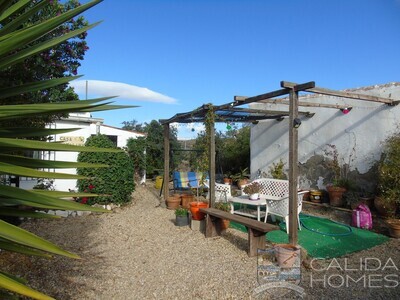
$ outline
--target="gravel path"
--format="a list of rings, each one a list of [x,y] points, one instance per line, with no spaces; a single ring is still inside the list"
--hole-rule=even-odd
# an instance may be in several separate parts
[[[7,253],[0,253],[0,265],[2,269],[25,278],[31,286],[58,299],[252,299],[253,290],[257,287],[257,259],[246,256],[247,235],[231,228],[221,237],[205,239],[203,234],[186,227],[175,227],[174,222],[174,212],[160,207],[155,188],[138,186],[133,196],[134,203],[108,214],[95,214],[79,217],[71,217],[58,220],[34,220],[23,223],[22,227],[26,228],[72,252],[79,254],[83,259],[75,260],[59,257],[50,260]],[[374,248],[341,258],[334,262],[330,260],[314,262],[306,261],[302,269],[302,286],[305,290],[306,299],[397,299],[400,291],[399,274],[400,263],[399,258],[400,240],[392,239],[388,243]],[[355,283],[350,281],[340,286],[341,280],[348,274],[354,279],[366,277],[368,281],[366,287],[362,279]],[[390,257],[394,263],[382,270]],[[372,262],[376,271],[366,271],[365,266],[372,268]],[[345,268],[345,263],[355,271],[341,270]],[[275,298],[281,293],[277,290],[272,294]],[[377,268],[379,258],[382,262],[382,266]],[[328,271],[316,271],[322,269],[326,269],[331,265]],[[376,258],[366,262],[364,258]],[[372,282],[375,288],[368,288]]]

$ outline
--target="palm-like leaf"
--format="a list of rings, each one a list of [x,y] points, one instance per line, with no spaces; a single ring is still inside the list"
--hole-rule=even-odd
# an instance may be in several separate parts
[[[31,17],[45,7],[48,1],[38,1],[31,9],[25,9],[31,0],[0,0],[0,25],[5,19],[14,19],[5,26],[0,27],[0,70],[8,67],[44,50],[48,49],[97,25],[96,23],[45,41],[38,42],[39,38],[49,33],[60,25],[102,1],[94,0],[58,16],[30,26],[24,25]],[[45,161],[37,159],[31,159],[11,154],[27,150],[78,151],[92,151],[113,152],[121,150],[92,148],[70,145],[59,143],[28,140],[22,138],[48,135],[56,133],[53,129],[24,129],[0,128],[0,174],[15,175],[44,178],[78,178],[82,176],[42,171],[36,169],[70,168],[79,166],[84,167],[106,167],[100,164],[85,164],[72,162]],[[44,217],[53,217],[34,210],[30,211],[21,211],[16,208],[20,205],[25,205],[40,210],[86,210],[104,212],[104,209],[91,207],[65,199],[70,197],[98,196],[90,193],[73,193],[53,191],[33,190],[29,191],[5,185],[0,185],[0,215],[15,216]],[[84,101],[74,101],[66,103],[55,103],[20,105],[8,105],[0,106],[0,120],[10,120],[38,115],[106,110],[122,107],[103,102],[111,98],[101,98]],[[62,255],[73,258],[78,258],[78,256],[62,249],[55,245],[18,227],[12,225],[0,220],[0,249],[18,252],[30,255],[38,255],[48,257],[52,254]],[[53,79],[41,82],[27,83],[0,90],[0,99],[55,86],[60,84],[64,84],[75,77]],[[53,299],[41,293],[28,288],[24,283],[10,275],[0,272],[0,287],[37,299]],[[17,12],[19,17],[13,17]]]

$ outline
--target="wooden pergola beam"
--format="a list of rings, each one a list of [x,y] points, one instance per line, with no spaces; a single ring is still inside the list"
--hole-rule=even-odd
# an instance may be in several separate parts
[[[388,104],[389,105],[396,105],[400,102],[392,99],[375,96],[361,94],[350,92],[339,91],[323,88],[317,87],[312,88],[306,89],[307,92],[317,93],[320,94],[332,96],[348,98],[352,99],[368,101]],[[281,81],[281,87],[290,88],[292,88],[299,85],[295,83],[285,81]]]

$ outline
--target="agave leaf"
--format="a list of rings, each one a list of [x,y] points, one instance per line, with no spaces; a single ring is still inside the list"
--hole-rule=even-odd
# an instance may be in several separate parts
[[[57,143],[44,142],[40,141],[27,140],[6,138],[0,138],[0,147],[3,151],[3,149],[20,149],[43,150],[65,151],[80,152],[121,152],[124,150],[112,148],[104,148],[88,147]]]
[[[12,137],[16,138],[21,137],[41,137],[50,135],[55,134],[59,134],[71,132],[81,129],[81,128],[58,129],[34,128],[0,128],[0,137],[6,137],[4,138]]]
[[[67,179],[85,179],[86,177],[81,175],[62,173],[42,171],[40,171],[29,168],[18,166],[11,164],[0,162],[0,174],[7,174],[20,176],[40,178],[47,178],[52,177],[50,178]]]
[[[21,217],[32,218],[52,218],[52,219],[56,218],[57,219],[62,217],[45,213],[44,213],[28,210],[23,210],[14,208],[6,207],[0,207],[0,215],[9,216]]]
[[[8,276],[3,273],[0,273],[0,287],[17,293],[36,299],[49,300],[53,300],[55,299],[44,294],[32,289],[21,283]]]
[[[3,240],[0,239],[0,249],[8,251],[16,252],[27,255],[31,255],[38,256],[46,258],[52,258],[53,256],[49,254],[35,249],[22,246],[17,244],[11,243],[9,241]]]
[[[7,98],[25,93],[36,91],[42,89],[48,88],[59,85],[68,83],[68,82],[76,79],[81,77],[83,75],[80,75],[76,76],[71,76],[46,80],[36,82],[26,83],[18,86],[14,86],[6,88],[0,89],[0,99],[2,99]]]
[[[6,240],[11,241],[18,244],[48,252],[72,258],[79,258],[79,256],[73,253],[64,250],[54,244],[23,229],[0,220],[0,237]]]
[[[80,167],[85,168],[100,168],[109,167],[109,165],[103,164],[99,164],[80,162],[56,161],[51,161],[19,156],[14,155],[0,154],[0,161],[7,162],[11,164],[32,168],[51,168],[55,169],[60,168],[66,169],[67,168],[76,168]]]

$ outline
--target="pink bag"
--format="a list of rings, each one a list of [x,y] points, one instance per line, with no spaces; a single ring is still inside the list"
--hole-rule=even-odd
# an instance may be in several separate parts
[[[352,217],[352,226],[365,229],[372,229],[372,216],[370,210],[368,206],[364,204],[360,204],[357,208],[353,210]]]

